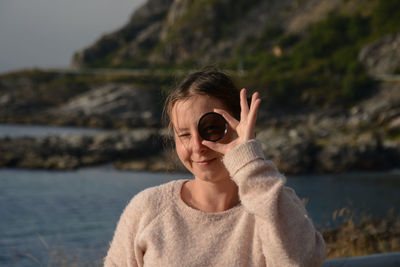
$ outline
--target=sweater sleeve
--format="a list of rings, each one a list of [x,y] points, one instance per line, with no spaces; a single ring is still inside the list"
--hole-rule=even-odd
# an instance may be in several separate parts
[[[324,240],[321,235],[314,227],[302,203],[293,190],[284,186],[285,181],[285,177],[279,173],[273,162],[265,160],[261,145],[257,140],[251,140],[234,148],[224,156],[223,161],[232,178],[239,187],[239,195],[243,206],[250,213],[255,215],[256,219],[256,226],[259,233],[263,251],[266,260],[267,266],[322,266],[326,253]]]

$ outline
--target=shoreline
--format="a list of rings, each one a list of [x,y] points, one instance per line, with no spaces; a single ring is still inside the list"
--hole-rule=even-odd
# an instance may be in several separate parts
[[[47,136],[15,137],[0,137],[0,167],[58,170],[67,170],[104,164],[113,164],[115,168],[124,170],[145,171],[184,171],[185,169],[178,159],[172,147],[166,147],[164,135],[165,129],[144,128],[128,131],[113,131],[96,134],[51,135]],[[400,142],[385,142],[380,135],[370,131],[361,133],[339,134],[323,137],[305,131],[300,128],[296,129],[270,128],[258,131],[257,138],[261,143],[266,158],[273,160],[281,172],[289,175],[306,174],[320,174],[377,171],[386,171],[400,168],[398,160],[400,156]]]

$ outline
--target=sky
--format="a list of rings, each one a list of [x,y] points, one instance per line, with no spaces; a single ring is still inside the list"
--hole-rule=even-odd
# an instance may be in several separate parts
[[[73,53],[90,45],[102,35],[115,30],[127,23],[133,11],[147,0],[0,0],[0,73],[8,72],[25,68],[34,68],[69,67]]]

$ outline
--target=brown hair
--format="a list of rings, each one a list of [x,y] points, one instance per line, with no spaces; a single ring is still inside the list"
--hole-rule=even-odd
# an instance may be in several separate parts
[[[165,102],[163,116],[165,125],[168,126],[169,132],[171,132],[171,123],[170,119],[172,110],[175,104],[179,101],[187,99],[192,96],[197,95],[207,95],[216,98],[223,103],[228,110],[236,119],[240,120],[240,93],[233,80],[231,77],[223,72],[216,69],[206,69],[188,75],[175,89],[170,92]]]

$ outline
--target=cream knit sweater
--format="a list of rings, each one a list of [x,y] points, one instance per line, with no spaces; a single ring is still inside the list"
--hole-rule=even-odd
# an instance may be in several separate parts
[[[223,161],[232,178],[238,184],[241,203],[231,209],[216,213],[208,213],[188,207],[180,197],[181,188],[185,180],[174,181],[160,186],[147,189],[135,196],[126,207],[117,226],[113,240],[105,260],[105,266],[267,266],[271,267],[296,266],[321,266],[325,257],[325,245],[320,233],[316,231],[302,203],[292,189],[284,186],[285,179],[277,170],[273,163],[265,160],[259,141],[252,140],[235,148],[224,156]]]

